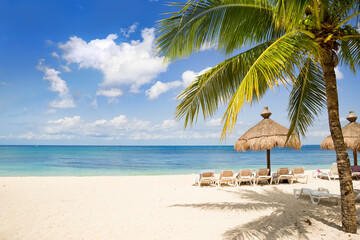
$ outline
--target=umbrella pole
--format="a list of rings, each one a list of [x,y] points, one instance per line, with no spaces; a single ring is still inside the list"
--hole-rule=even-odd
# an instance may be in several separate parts
[[[354,151],[353,149],[353,151],[354,165],[357,166],[357,151]]]
[[[267,151],[267,168],[268,168],[270,173],[271,173],[270,162],[270,149],[265,150]]]

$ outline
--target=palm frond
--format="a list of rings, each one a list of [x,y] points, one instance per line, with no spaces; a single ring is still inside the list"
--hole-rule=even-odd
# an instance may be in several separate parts
[[[310,57],[304,61],[304,65],[299,74],[296,80],[293,84],[293,87],[289,99],[288,112],[288,116],[290,120],[290,125],[288,135],[288,139],[294,133],[297,135],[302,134],[304,137],[308,127],[312,125],[316,116],[321,113],[321,111],[326,105],[326,98],[325,85],[322,72],[320,66],[314,64]]]
[[[294,72],[302,67],[300,65],[303,54],[308,52],[315,56],[319,56],[318,45],[304,34],[295,31],[287,34],[277,40],[264,51],[253,64],[242,80],[240,84],[229,103],[223,119],[224,123],[222,134],[222,139],[224,139],[228,131],[232,131],[235,125],[237,119],[237,115],[245,103],[252,103],[258,101],[263,95],[268,88],[272,89],[280,83],[287,84],[289,78],[292,82],[295,79]]]
[[[340,46],[341,46],[341,50],[339,51],[338,56],[340,63],[345,66],[349,66],[351,70],[355,73],[356,73],[356,69],[359,69],[360,65],[360,35],[348,38],[342,40]]]
[[[228,102],[234,93],[244,77],[252,65],[261,54],[271,45],[273,41],[270,41],[259,45],[235,56],[228,59],[214,67],[202,75],[197,77],[189,86],[178,95],[178,100],[182,100],[177,107],[175,115],[178,120],[185,116],[185,129],[188,125],[192,125],[197,119],[200,111],[205,119],[208,116],[213,116],[220,104],[223,104]]]
[[[199,51],[205,44],[215,45],[220,49],[224,49],[228,54],[246,44],[259,44],[281,35],[274,30],[273,17],[273,7],[268,1],[264,0],[199,0],[197,1],[189,1],[184,4],[174,4],[172,5],[181,8],[179,12],[168,18],[161,21],[158,30],[157,46],[158,54],[164,55],[171,60],[186,57],[193,53]]]
[[[310,4],[313,0],[294,0],[288,1],[280,0],[276,0],[275,3],[275,12],[276,26],[284,28],[286,30],[291,30],[295,28],[299,25],[299,21],[304,18],[306,8],[308,8]]]

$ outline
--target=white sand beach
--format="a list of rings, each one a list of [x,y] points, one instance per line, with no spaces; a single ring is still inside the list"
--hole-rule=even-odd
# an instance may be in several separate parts
[[[260,186],[218,187],[205,186],[200,188],[192,185],[194,175],[174,175],[168,176],[72,177],[0,177],[0,239],[10,240],[45,239],[59,240],[72,239],[91,239],[164,240],[205,239],[209,240],[274,239],[360,239],[360,235],[346,234],[341,231],[340,212],[340,205],[324,200],[317,206],[311,204],[309,197],[294,198],[292,189],[304,187],[312,188],[323,187],[328,188],[331,193],[339,193],[339,182],[315,179],[310,176],[308,184],[285,184]],[[355,188],[360,188],[360,182],[354,181]],[[359,209],[357,213],[358,219],[360,215]]]

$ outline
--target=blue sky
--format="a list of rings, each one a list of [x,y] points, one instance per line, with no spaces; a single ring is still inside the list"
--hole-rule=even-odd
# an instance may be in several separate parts
[[[110,145],[218,145],[222,127],[220,121],[226,107],[220,107],[217,115],[204,121],[201,117],[195,126],[184,131],[182,121],[175,121],[174,114],[177,103],[176,96],[196,75],[226,58],[224,54],[207,48],[195,55],[168,65],[164,64],[162,56],[155,56],[153,49],[154,45],[156,22],[164,17],[161,13],[174,11],[161,1],[136,0],[128,1],[63,0],[51,1],[0,0],[0,144],[87,144]],[[235,130],[222,144],[233,145],[237,138],[248,129],[261,120],[260,113],[265,105],[274,113],[271,118],[285,126],[289,125],[286,111],[289,92],[283,86],[273,92],[268,92],[259,104],[244,107],[239,116]],[[344,66],[338,66],[337,73],[342,124],[347,124],[345,118],[351,109],[360,114],[359,80]],[[329,134],[326,110],[309,130],[303,144],[318,144]]]

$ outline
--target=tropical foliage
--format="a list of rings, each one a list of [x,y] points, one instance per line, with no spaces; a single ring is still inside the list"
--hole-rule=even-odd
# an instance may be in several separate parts
[[[185,3],[173,3],[169,5],[179,10],[168,14],[172,15],[161,21],[158,33],[157,46],[159,53],[171,61],[186,57],[197,52],[204,46],[212,46],[232,56],[197,78],[177,96],[180,102],[176,110],[176,118],[185,118],[185,126],[195,123],[200,113],[204,118],[213,116],[221,104],[228,104],[223,119],[222,139],[234,129],[238,113],[245,104],[251,104],[260,100],[267,90],[283,85],[291,88],[288,110],[290,129],[288,136],[295,134],[304,135],[321,111],[327,106],[329,117],[330,129],[334,140],[340,174],[344,231],[356,232],[356,222],[354,201],[350,199],[353,192],[350,171],[350,164],[344,145],[339,123],[336,79],[334,69],[338,63],[350,68],[355,74],[360,65],[360,36],[357,30],[360,4],[358,0],[199,0],[190,0]],[[245,47],[249,50],[241,51]]]

